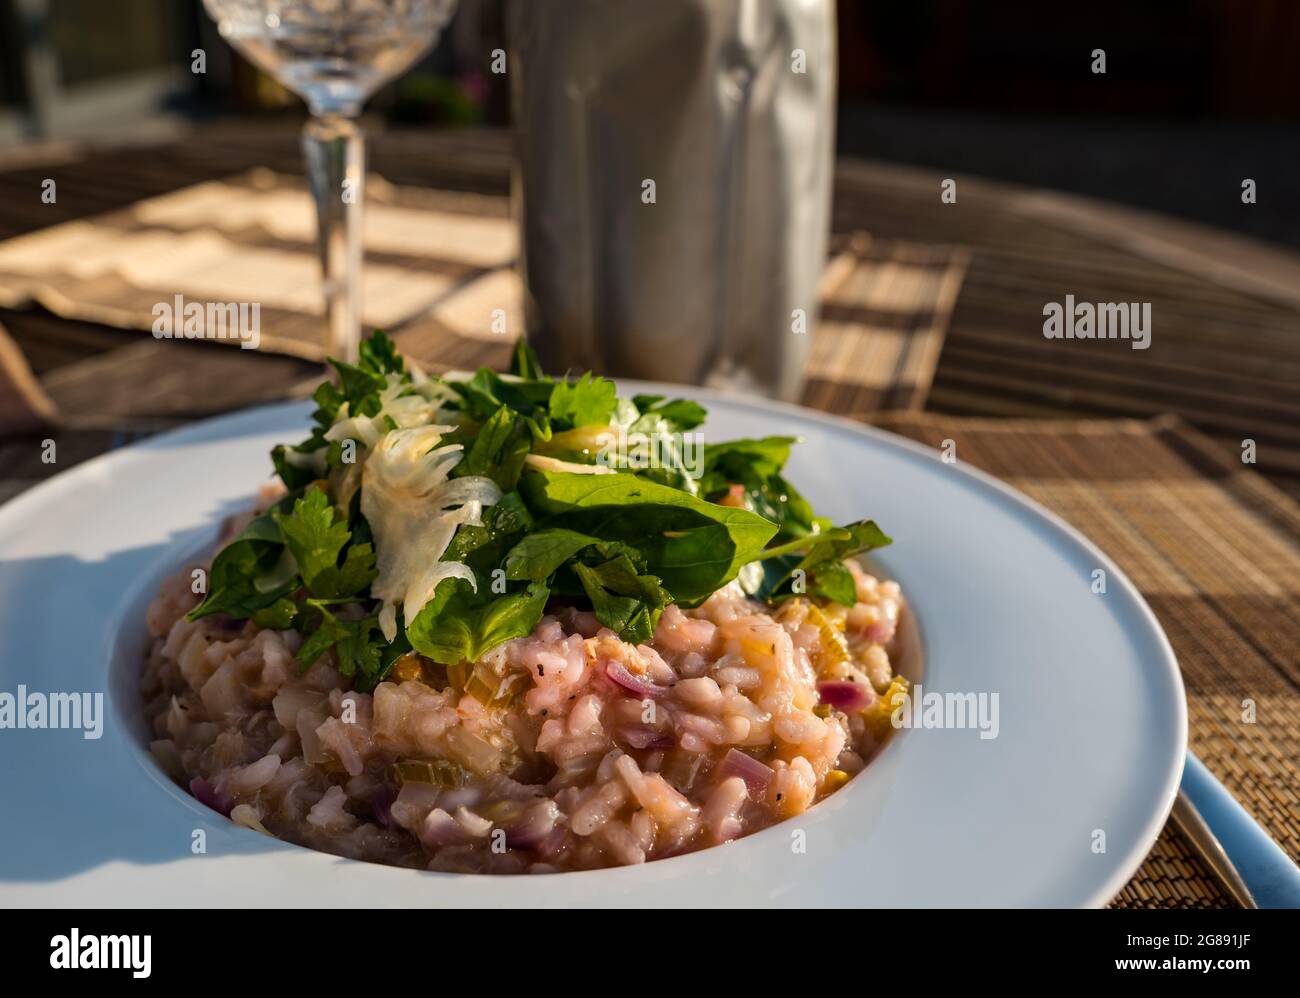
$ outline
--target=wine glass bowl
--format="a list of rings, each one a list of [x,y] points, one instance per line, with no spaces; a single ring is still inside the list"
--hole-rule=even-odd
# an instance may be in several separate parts
[[[357,114],[365,100],[386,81],[405,71],[431,45],[454,10],[455,0],[203,0],[223,37],[253,62],[306,100],[313,114]]]

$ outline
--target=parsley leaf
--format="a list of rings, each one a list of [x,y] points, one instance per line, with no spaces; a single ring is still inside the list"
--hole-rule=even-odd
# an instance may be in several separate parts
[[[376,556],[370,543],[351,544],[341,566],[326,566],[307,586],[314,596],[335,599],[356,596],[377,577]]]
[[[376,616],[370,616],[357,620],[342,620],[318,601],[307,601],[320,613],[320,624],[304,641],[296,656],[301,666],[306,669],[332,647],[335,651],[336,668],[341,675],[354,679],[354,688],[361,690],[372,689],[382,677],[381,671],[383,652],[387,643],[379,629]]]
[[[475,419],[485,421],[503,405],[526,417],[545,416],[544,408],[555,386],[550,381],[508,381],[488,368],[480,368],[469,380],[449,382],[450,387],[462,396],[464,410]]]
[[[299,611],[299,604],[286,595],[274,603],[253,613],[252,618],[255,626],[280,630],[285,630],[292,627]]]
[[[342,390],[329,381],[319,384],[312,396],[317,406],[312,415],[313,429],[310,438],[295,447],[279,444],[270,452],[276,472],[289,490],[301,489],[320,477],[304,458],[323,449],[327,449],[327,467],[338,467],[341,462],[339,443],[327,441],[325,435],[337,418],[340,409],[346,401],[352,414],[376,415],[380,408],[379,393],[387,384],[385,374],[406,375],[405,365],[392,340],[382,331],[377,330],[360,344],[358,364],[354,365],[329,359],[339,373]]]
[[[616,388],[613,382],[587,372],[575,382],[563,381],[557,382],[550,397],[550,414],[552,419],[558,422],[565,422],[574,427],[593,425],[598,426],[608,425],[616,407]]]
[[[376,329],[371,336],[363,340],[359,346],[359,367],[380,374],[406,374],[406,369],[404,360],[397,350],[394,342],[384,331]]]
[[[295,502],[291,515],[275,514],[275,519],[286,545],[296,561],[303,584],[315,597],[335,599],[356,595],[376,577],[374,550],[369,543],[351,544],[340,566],[340,556],[352,537],[345,519],[338,516],[323,490],[313,487],[300,499]]]
[[[323,490],[313,487],[295,502],[290,515],[274,514],[274,518],[288,547],[295,557],[303,580],[309,585],[325,568],[337,565],[340,553],[350,537],[346,523],[336,520],[332,506]]]

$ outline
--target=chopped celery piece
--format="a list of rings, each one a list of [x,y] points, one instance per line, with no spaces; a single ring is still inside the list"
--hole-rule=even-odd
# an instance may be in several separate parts
[[[462,787],[468,782],[468,775],[464,769],[455,763],[445,760],[402,760],[393,765],[394,774],[398,782],[402,784],[409,782],[430,784],[445,789],[454,789]]]

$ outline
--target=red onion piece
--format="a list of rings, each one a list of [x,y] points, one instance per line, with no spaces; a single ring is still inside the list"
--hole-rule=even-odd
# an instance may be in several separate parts
[[[612,660],[607,663],[605,672],[609,679],[622,688],[640,697],[654,699],[662,698],[668,694],[668,688],[657,684],[647,678],[634,675],[621,661]]]
[[[518,821],[506,828],[506,843],[510,848],[533,849],[538,847],[554,834],[560,813],[553,801],[543,800],[528,807]]]
[[[385,788],[377,791],[373,794],[370,801],[373,815],[376,822],[385,828],[394,828],[395,824],[391,811],[392,804],[396,797],[391,790]]]
[[[219,634],[235,636],[242,632],[245,624],[244,620],[236,619],[224,613],[218,613],[205,618],[208,622],[211,629]]]
[[[885,617],[868,626],[862,634],[867,641],[878,644],[885,644],[893,638],[895,631],[895,622]]]
[[[192,795],[203,804],[223,815],[229,817],[234,804],[233,799],[227,794],[218,792],[212,784],[203,778],[195,777],[190,781],[189,788]]]
[[[763,794],[775,774],[771,768],[738,749],[731,748],[723,759],[718,770],[719,780],[737,776],[744,780],[752,798],[757,798]]]
[[[875,693],[868,685],[846,680],[825,680],[817,683],[816,687],[820,702],[845,712],[856,712],[874,703]]]
[[[566,842],[568,831],[565,826],[557,825],[546,837],[536,844],[533,850],[545,859],[554,858],[560,851]]]
[[[620,738],[634,749],[664,749],[673,747],[676,743],[672,735],[664,732],[660,732],[649,729],[629,727],[620,729],[616,732]]]
[[[889,642],[895,635],[898,621],[899,610],[898,603],[887,601],[882,606],[882,613],[878,620],[867,627],[862,631],[864,639],[873,643],[884,644]]]

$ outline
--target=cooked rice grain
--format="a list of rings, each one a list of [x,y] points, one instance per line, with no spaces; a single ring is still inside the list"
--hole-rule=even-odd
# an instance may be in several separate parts
[[[633,647],[599,625],[591,613],[568,610],[545,617],[532,635],[501,646],[486,658],[501,675],[517,674],[521,694],[505,706],[486,707],[448,681],[441,667],[420,662],[415,678],[381,683],[370,694],[351,691],[328,653],[304,673],[294,658],[302,637],[216,617],[190,623],[183,615],[195,605],[188,568],[165,582],[145,618],[152,643],[141,683],[154,729],[153,754],[174,777],[239,824],[337,855],[418,868],[490,873],[551,872],[633,864],[735,839],[805,810],[860,769],[878,747],[862,717],[818,708],[818,679],[850,679],[883,693],[893,677],[889,653],[903,605],[898,589],[851,564],[859,602],[852,608],[827,608],[819,618],[799,599],[770,612],[730,585],[697,609],[666,608],[652,643]],[[415,760],[431,765],[447,785],[394,780],[394,763]],[[611,665],[663,692],[641,697],[609,678]],[[737,772],[735,749],[762,766]],[[843,639],[826,634],[826,620]]]

